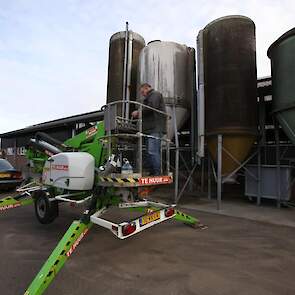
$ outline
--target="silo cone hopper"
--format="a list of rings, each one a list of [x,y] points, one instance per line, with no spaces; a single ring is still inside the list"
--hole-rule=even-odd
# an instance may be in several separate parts
[[[295,27],[284,34],[270,46],[267,53],[269,58],[271,59],[272,77],[272,86],[273,92],[272,96],[273,100],[273,112],[289,139],[295,144]]]
[[[235,176],[227,177],[233,172],[245,161],[257,136],[257,83],[256,64],[255,25],[252,20],[246,17],[234,15],[220,18],[208,24],[204,29],[199,32],[198,39],[198,71],[199,75],[198,86],[198,105],[202,105],[199,100],[204,101],[205,129],[205,137],[207,141],[207,146],[213,160],[216,162],[217,158],[217,136],[222,134],[222,175],[226,178],[224,182],[235,182]]]

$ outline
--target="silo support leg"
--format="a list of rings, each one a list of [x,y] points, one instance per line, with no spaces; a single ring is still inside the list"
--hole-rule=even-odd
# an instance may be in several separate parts
[[[218,143],[217,148],[217,210],[221,210],[221,203],[222,185],[222,135],[218,135],[217,140]]]
[[[208,181],[207,190],[208,188],[207,194],[208,200],[211,200],[211,162],[210,155],[208,155],[208,173],[207,171],[208,175]]]

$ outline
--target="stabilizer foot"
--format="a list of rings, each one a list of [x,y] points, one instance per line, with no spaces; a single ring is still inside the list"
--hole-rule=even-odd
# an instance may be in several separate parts
[[[199,220],[196,218],[192,216],[182,212],[178,210],[176,210],[176,214],[174,218],[176,220],[184,223],[185,224],[197,229],[204,229],[209,228],[205,225],[201,224]]]

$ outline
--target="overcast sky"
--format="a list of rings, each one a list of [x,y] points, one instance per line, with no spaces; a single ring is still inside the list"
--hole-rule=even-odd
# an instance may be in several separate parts
[[[268,47],[279,36],[294,26],[295,0],[261,0],[257,1],[221,0],[176,0],[117,1],[99,0],[0,0],[0,133],[25,127],[37,123],[85,112],[97,110],[105,103],[109,38],[116,31],[125,30],[125,21],[129,21],[132,30],[141,34],[147,42],[154,39],[178,42],[195,47],[197,32],[213,19],[232,14],[241,14],[249,17],[256,23],[257,47],[257,68],[259,77],[270,75],[270,65],[266,53]]]

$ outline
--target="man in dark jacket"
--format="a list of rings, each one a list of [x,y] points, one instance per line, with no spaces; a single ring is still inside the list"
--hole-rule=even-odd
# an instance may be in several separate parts
[[[159,113],[147,108],[142,107],[142,111],[143,133],[151,136],[152,137],[147,137],[146,142],[147,148],[146,161],[150,168],[150,175],[161,175],[161,141],[160,139],[166,131],[166,119],[165,115]],[[140,94],[144,97],[143,104],[158,110],[162,112],[166,112],[163,98],[161,93],[153,89],[148,83],[145,83],[140,86]],[[135,118],[139,118],[139,111],[134,111],[131,115]]]

